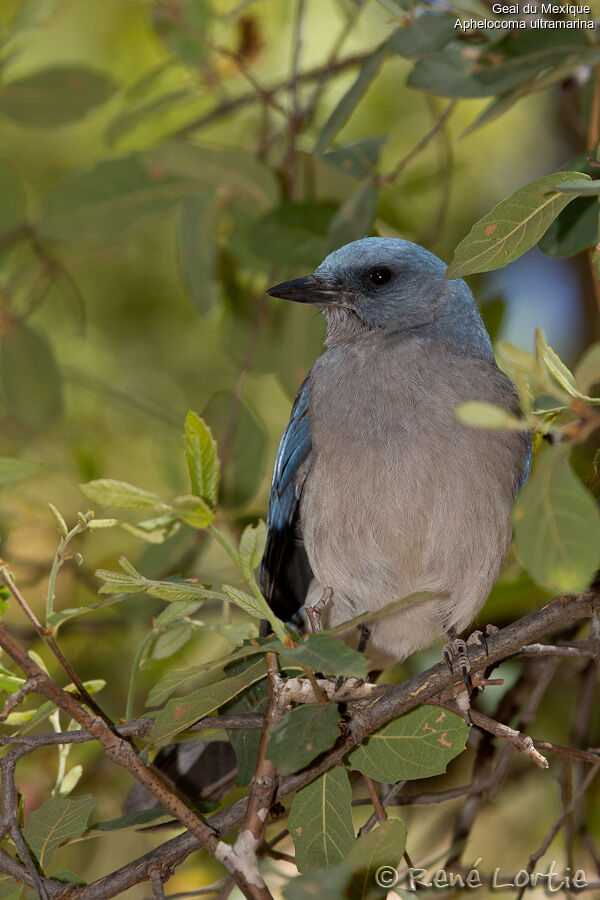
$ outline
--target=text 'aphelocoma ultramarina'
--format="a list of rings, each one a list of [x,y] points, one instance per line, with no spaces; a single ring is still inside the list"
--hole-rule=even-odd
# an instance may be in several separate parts
[[[499,573],[511,539],[510,510],[514,496],[527,477],[531,458],[530,438],[525,432],[484,430],[461,423],[453,410],[467,400],[488,401],[518,414],[516,387],[495,363],[491,343],[469,288],[462,279],[444,280],[444,262],[418,245],[400,239],[364,238],[331,253],[312,275],[280,284],[268,291],[272,296],[319,306],[327,318],[326,348],[299,389],[276,459],[267,521],[268,539],[261,567],[261,587],[272,609],[285,620],[325,598],[322,625],[333,626],[415,592],[430,591],[432,599],[374,620],[365,651],[375,666],[397,661],[446,634],[452,637],[466,627],[483,605]],[[343,636],[357,646],[359,629]]]

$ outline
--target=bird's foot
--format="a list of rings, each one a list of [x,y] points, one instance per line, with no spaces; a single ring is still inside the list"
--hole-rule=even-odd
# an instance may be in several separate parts
[[[306,606],[306,612],[313,634],[315,634],[321,631],[321,618],[324,607],[333,595],[333,589],[327,586],[323,591],[322,595],[318,602],[312,606]]]
[[[455,629],[453,628],[447,630],[449,641],[443,649],[443,657],[451,673],[461,675],[465,684],[466,690],[470,693],[471,687],[470,674],[471,666],[468,654],[468,650],[466,642],[462,639],[457,637]]]

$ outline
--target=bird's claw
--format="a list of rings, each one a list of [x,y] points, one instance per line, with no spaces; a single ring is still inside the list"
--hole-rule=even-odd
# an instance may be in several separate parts
[[[450,641],[444,646],[443,653],[444,659],[449,669],[452,674],[461,674],[467,690],[469,693],[471,689],[470,673],[471,666],[468,654],[467,644],[463,639],[452,636]]]
[[[479,629],[471,633],[467,640],[467,644],[479,644],[482,648],[486,657],[489,656],[489,648],[487,638],[498,632],[497,626],[488,623],[483,630]]]

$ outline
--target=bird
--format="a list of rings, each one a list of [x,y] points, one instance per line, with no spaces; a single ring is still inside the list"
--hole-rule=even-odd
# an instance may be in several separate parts
[[[449,667],[464,659],[465,643],[458,637],[480,612],[498,576],[511,542],[511,506],[531,467],[531,439],[528,430],[488,430],[467,424],[456,415],[458,405],[474,400],[495,404],[520,417],[518,394],[512,381],[496,364],[492,344],[471,291],[462,278],[446,278],[446,263],[427,249],[400,238],[366,237],[332,251],[313,273],[269,288],[269,296],[319,307],[326,320],[325,348],[300,386],[276,457],[268,505],[266,543],[259,573],[260,588],[272,611],[283,620],[321,628],[342,626],[358,615],[379,612],[391,602],[418,592],[427,592],[420,602],[399,607],[357,627],[342,628],[340,636],[351,646],[364,652],[373,667],[385,668],[446,637]]]

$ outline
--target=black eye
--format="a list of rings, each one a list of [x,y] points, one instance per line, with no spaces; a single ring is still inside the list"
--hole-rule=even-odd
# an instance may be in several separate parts
[[[393,274],[389,268],[382,266],[377,266],[368,271],[368,278],[372,284],[378,287],[382,286],[388,283],[392,280]]]

